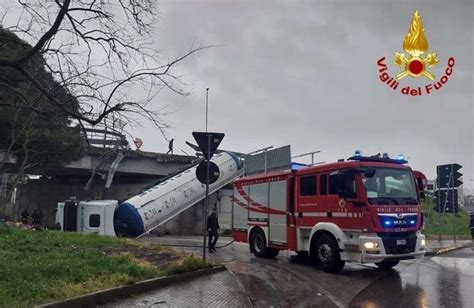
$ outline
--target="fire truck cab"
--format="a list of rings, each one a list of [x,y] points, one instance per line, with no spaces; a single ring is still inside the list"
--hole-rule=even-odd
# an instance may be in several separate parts
[[[424,186],[427,180],[421,172],[412,170],[403,158],[393,159],[378,156],[364,157],[359,154],[345,161],[309,167],[297,170],[289,170],[253,175],[241,178],[234,182],[233,211],[233,236],[236,241],[249,243],[250,251],[258,257],[275,257],[280,250],[296,251],[299,255],[307,255],[318,263],[324,271],[336,273],[342,269],[346,261],[365,263],[374,263],[381,268],[388,269],[398,264],[399,260],[423,257],[425,250],[425,237],[420,231],[423,226],[423,215],[421,203],[424,198]]]

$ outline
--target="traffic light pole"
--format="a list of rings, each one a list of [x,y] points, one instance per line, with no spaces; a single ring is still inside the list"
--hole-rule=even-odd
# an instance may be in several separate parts
[[[208,218],[209,193],[210,165],[210,159],[209,154],[207,154],[206,158],[205,156],[206,162],[206,192],[204,206],[203,213],[203,217],[204,221],[203,226],[203,259],[204,261],[206,258],[206,240],[208,228],[207,222]],[[210,150],[211,145],[210,140],[211,142],[211,135],[207,135],[208,140],[207,153],[209,153],[210,153],[211,149]]]
[[[438,239],[439,244],[441,245],[442,241],[441,236],[442,218],[441,207],[441,193],[439,190],[439,189],[441,185],[438,185],[438,182],[437,182],[436,181],[439,195],[437,198],[436,204],[437,210],[436,212],[439,212],[438,219],[438,226],[439,230]],[[440,177],[437,177],[437,181],[438,181],[438,178]],[[435,191],[436,193],[436,190]]]
[[[451,192],[451,183],[454,183],[454,175],[452,170],[451,170],[448,181],[448,186],[446,192],[445,199],[443,205],[443,211],[442,209],[443,218],[446,211],[446,205],[448,204],[449,194],[450,190]],[[443,225],[441,215],[440,216],[440,222],[439,239],[438,239],[441,244],[442,242],[442,227]],[[453,199],[454,197],[454,189],[452,190],[453,194]],[[453,201],[453,205],[454,207],[454,203]]]
[[[450,184],[452,184],[452,202],[454,208],[455,206],[456,208],[455,201],[455,179],[454,170],[454,166],[451,166],[451,180]],[[453,226],[454,244],[456,245],[457,240],[456,239],[456,223],[454,223]],[[453,208],[453,216],[456,216],[456,210]],[[455,219],[452,220],[455,221]]]

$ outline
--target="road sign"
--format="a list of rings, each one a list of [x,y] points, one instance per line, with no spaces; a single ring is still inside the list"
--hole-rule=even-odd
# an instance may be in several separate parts
[[[196,141],[204,156],[205,160],[210,160],[213,155],[214,154],[225,135],[224,133],[206,132],[193,132],[192,134]]]
[[[143,144],[143,143],[142,139],[138,138],[135,138],[133,141],[137,148],[137,150],[141,150],[140,149]]]
[[[463,167],[455,162],[454,164],[449,164],[437,166],[437,188],[455,188],[461,185],[463,182],[458,179],[463,175],[458,171]]]
[[[441,190],[436,190],[434,193],[434,198],[433,203],[435,204],[434,211],[441,213],[458,213],[459,209],[458,200],[458,189],[443,189]]]
[[[196,176],[201,183],[206,184],[211,184],[215,182],[216,182],[219,177],[220,173],[220,171],[217,165],[213,162],[209,162],[203,161],[197,167],[196,172]],[[206,170],[207,166],[207,163],[209,163],[209,179],[207,180]]]

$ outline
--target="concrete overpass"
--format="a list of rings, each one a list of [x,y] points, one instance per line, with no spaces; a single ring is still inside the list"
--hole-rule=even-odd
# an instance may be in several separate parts
[[[159,153],[136,151],[131,150],[126,152],[124,157],[117,167],[116,173],[117,175],[140,176],[152,176],[150,177],[165,176],[174,172],[180,168],[193,162],[197,158],[192,156],[172,155]],[[100,157],[105,153],[104,149],[98,148],[89,148],[86,155],[79,160],[70,163],[60,170],[59,171],[63,173],[73,172],[74,174],[81,173],[85,173],[90,174],[90,171],[98,164]]]
[[[128,150],[118,165],[116,171],[116,175],[125,176],[141,176],[160,177],[165,176],[178,170],[184,166],[192,163],[197,158],[193,156],[173,155],[167,154]],[[50,175],[90,175],[92,170],[97,166],[101,158],[105,153],[112,151],[109,149],[89,147],[85,155],[80,159],[54,170],[45,171],[41,166],[28,170],[27,174]],[[14,172],[18,168],[15,168],[16,160],[11,156],[6,159],[6,166],[10,172]],[[0,152],[0,161],[4,160],[4,152]]]
[[[54,224],[54,219],[56,204],[73,196],[81,200],[94,199],[108,199],[121,200],[126,199],[141,192],[144,188],[154,184],[162,178],[187,167],[198,159],[192,156],[172,155],[139,151],[125,150],[122,158],[116,167],[110,187],[106,188],[107,177],[116,152],[97,173],[91,182],[92,170],[102,163],[108,154],[113,153],[113,149],[105,148],[90,147],[82,158],[54,170],[44,170],[41,166],[27,170],[28,174],[38,175],[18,187],[13,203],[7,205],[2,211],[6,212],[8,216],[18,219],[21,212],[26,208],[30,214],[36,209],[42,209],[45,219],[44,223],[50,226]],[[8,157],[2,171],[13,173],[17,170],[16,162],[14,157]],[[0,152],[0,162],[5,159],[4,153]],[[85,189],[89,180],[91,184]]]
[[[27,174],[40,176],[44,180],[55,181],[59,183],[66,182],[71,182],[78,185],[82,182],[85,190],[89,190],[92,185],[99,186],[101,185],[108,189],[114,184],[136,183],[149,184],[191,165],[197,158],[192,156],[172,155],[158,153],[128,150],[117,150],[106,148],[89,147],[83,157],[78,160],[52,170],[46,170],[41,166],[33,168],[27,170]],[[2,169],[3,173],[16,173],[18,169],[18,165],[13,155],[5,159],[4,152],[0,152],[0,161],[5,161],[6,163]],[[34,180],[39,177],[33,177]],[[116,196],[114,199],[120,198]]]

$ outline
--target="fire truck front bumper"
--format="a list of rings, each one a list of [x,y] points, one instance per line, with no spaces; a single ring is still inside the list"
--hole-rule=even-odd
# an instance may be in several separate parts
[[[362,263],[371,263],[380,262],[386,259],[397,259],[401,260],[406,259],[421,258],[425,255],[426,245],[425,236],[418,231],[417,232],[403,233],[404,234],[396,233],[365,234],[359,237],[359,248],[361,253],[360,258]]]

